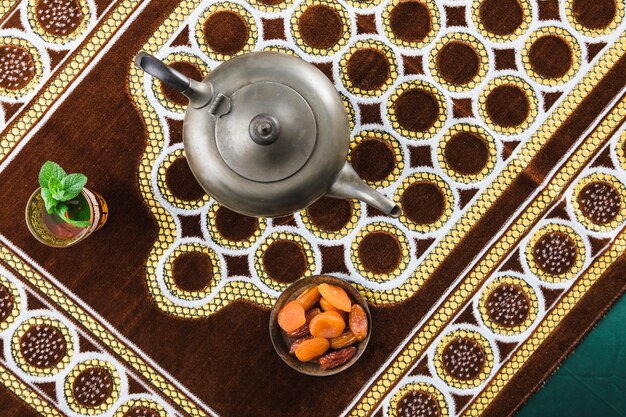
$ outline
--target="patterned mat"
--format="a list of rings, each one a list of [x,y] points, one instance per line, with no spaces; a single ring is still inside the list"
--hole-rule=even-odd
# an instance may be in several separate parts
[[[0,384],[0,408],[14,414],[137,416],[503,416],[513,413],[553,370],[626,287],[626,134],[622,125],[626,115],[625,0],[407,0],[152,0],[0,0]],[[278,219],[249,219],[220,206],[198,187],[187,165],[181,139],[184,97],[132,67],[132,59],[140,49],[155,55],[197,80],[234,55],[263,49],[291,53],[313,63],[334,82],[344,101],[352,129],[348,159],[363,179],[402,206],[403,216],[396,221],[359,202],[323,198],[298,214]],[[273,351],[267,328],[270,307],[283,289],[301,276],[326,273],[351,281],[372,305],[373,332],[369,347],[355,367],[330,378],[305,377],[288,368]],[[82,244],[61,251],[44,247],[31,237],[22,218],[25,203],[36,186],[38,168],[48,158],[89,177],[89,187],[105,196],[111,213],[107,225]]]

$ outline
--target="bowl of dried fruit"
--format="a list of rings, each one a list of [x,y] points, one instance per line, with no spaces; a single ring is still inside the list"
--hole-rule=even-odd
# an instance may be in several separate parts
[[[305,374],[317,376],[327,376],[341,372],[355,363],[365,350],[371,334],[371,316],[367,304],[359,292],[345,280],[329,276],[319,275],[301,279],[293,283],[281,294],[273,308],[270,317],[270,336],[275,349],[284,362],[294,369]]]

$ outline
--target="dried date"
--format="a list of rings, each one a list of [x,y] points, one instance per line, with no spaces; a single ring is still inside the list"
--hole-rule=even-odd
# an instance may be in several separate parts
[[[355,354],[357,350],[355,347],[349,347],[328,353],[322,356],[319,360],[320,364],[320,368],[323,370],[329,370],[335,368],[344,364],[350,360]]]

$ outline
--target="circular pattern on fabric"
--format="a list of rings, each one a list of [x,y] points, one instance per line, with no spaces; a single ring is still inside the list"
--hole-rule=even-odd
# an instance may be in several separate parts
[[[269,235],[258,247],[255,252],[254,259],[254,264],[255,270],[261,281],[269,287],[277,291],[282,291],[291,283],[304,276],[313,275],[316,269],[316,265],[311,244],[302,236],[292,232],[278,231]]]
[[[565,15],[568,22],[579,32],[587,36],[594,37],[606,35],[614,31],[624,19],[625,11],[625,5],[624,0],[567,0],[564,5]]]
[[[185,243],[176,247],[167,258],[164,265],[163,276],[166,287],[172,295],[180,299],[187,300],[196,300],[205,298],[215,289],[221,278],[221,263],[217,255],[212,249],[205,245],[196,242],[192,243]]]
[[[152,400],[142,398],[138,399],[133,399],[129,400],[120,406],[115,412],[114,417],[167,417],[167,412],[161,405]]]
[[[119,399],[121,387],[121,381],[118,373],[116,369],[111,363],[96,359],[92,359],[77,364],[69,373],[66,378],[64,385],[64,389],[65,397],[72,411],[80,414],[91,415],[100,414],[110,409],[115,402]]]
[[[80,37],[84,34],[91,19],[91,15],[87,1],[83,0],[29,0],[27,9],[29,22],[34,32],[47,42],[63,45]]]
[[[376,130],[366,130],[358,133],[351,139],[349,153],[347,159],[355,170],[363,180],[373,187],[378,188],[383,188],[387,187],[396,181],[399,177],[404,168],[403,153],[397,140],[392,136],[384,131]]]
[[[439,39],[431,51],[429,61],[429,68],[435,80],[448,90],[455,92],[459,92],[472,90],[485,79],[489,66],[489,58],[485,46],[473,35],[462,32],[452,32]]]
[[[43,67],[41,55],[37,48],[27,40],[12,36],[2,36],[0,39],[0,96],[16,99],[23,96],[31,92],[39,82],[43,73]]]
[[[267,226],[267,221],[263,218],[254,218],[237,213],[221,205],[214,203],[210,208],[207,214],[207,227],[212,240],[220,246],[230,249],[238,250],[248,248],[254,244],[264,232]]]
[[[307,54],[325,56],[333,55],[341,49],[346,46],[351,36],[350,16],[343,6],[334,2],[325,2],[318,0],[305,0],[297,6],[290,19],[292,36],[296,44]]]
[[[400,47],[417,49],[425,46],[433,41],[439,31],[441,26],[439,9],[434,1],[430,0],[423,1],[419,0],[391,0],[382,13],[383,32],[389,40]]]
[[[404,385],[397,390],[391,398],[387,411],[387,416],[392,417],[441,417],[449,415],[448,407],[444,395],[436,388],[431,384],[424,382],[412,382]]]
[[[0,332],[4,331],[12,324],[13,324],[20,313],[21,307],[21,296],[15,284],[6,277],[0,274]]]
[[[254,18],[248,10],[239,4],[231,2],[220,2],[211,5],[202,13],[196,25],[195,34],[200,49],[211,59],[219,61],[224,61],[236,55],[244,54],[253,50],[258,38],[257,26]]]
[[[454,197],[450,185],[438,175],[428,172],[417,172],[404,179],[396,191],[394,201],[401,206],[402,210],[400,221],[411,230],[422,233],[429,233],[441,228],[450,218],[455,207]]]
[[[404,272],[410,259],[410,253],[408,241],[404,233],[397,227],[390,223],[380,221],[367,224],[358,231],[351,244],[351,251],[350,260],[357,271],[365,278],[379,282],[384,282],[395,278]]]
[[[538,112],[537,96],[531,85],[519,77],[507,75],[492,79],[481,92],[478,103],[480,115],[488,126],[495,131],[507,135],[519,134],[528,128],[536,119]]]
[[[494,365],[494,358],[492,349],[487,339],[476,331],[464,330],[459,329],[446,334],[437,345],[434,361],[435,368],[439,377],[452,387],[460,389],[470,389],[478,386],[488,378]]]
[[[469,183],[481,181],[493,171],[498,158],[497,150],[494,138],[484,129],[479,126],[462,123],[454,125],[447,131],[439,142],[437,150],[437,159],[443,171],[454,180],[463,183]]]
[[[43,316],[28,318],[18,326],[11,339],[12,355],[19,367],[28,374],[34,376],[51,376],[57,374],[67,367],[74,353],[73,339],[66,325],[54,318]]]
[[[538,300],[534,289],[522,279],[511,276],[502,276],[492,281],[482,290],[478,306],[481,317],[486,326],[498,335],[512,335],[519,334],[527,330],[536,319],[538,312]]]
[[[415,139],[428,139],[436,135],[443,127],[447,118],[448,111],[444,95],[433,85],[421,80],[414,80],[401,83],[391,94],[387,102],[387,116],[393,128],[404,137]]]
[[[626,195],[626,187],[615,176],[601,172],[597,172],[579,180],[573,191],[571,201],[572,207],[578,221],[588,229],[599,232],[609,232],[615,229],[624,222],[625,215]]]
[[[576,39],[564,29],[556,26],[546,26],[532,32],[525,42],[521,54],[523,64],[526,71],[531,78],[541,84],[548,85],[560,85],[572,79],[580,67],[581,59],[581,49]]]
[[[560,224],[552,223],[542,227],[533,234],[526,247],[525,255],[531,271],[543,281],[555,283],[565,282],[575,277],[582,269],[585,259],[585,246],[581,237],[571,227]]]
[[[511,41],[519,37],[527,31],[532,21],[531,6],[529,0],[474,0],[471,11],[471,15],[473,23],[481,34],[494,42],[502,43]]]
[[[343,238],[353,231],[361,215],[361,206],[359,200],[352,200],[338,199],[327,197],[323,197],[318,200],[299,213],[305,226],[305,227],[317,237],[322,239],[335,240]]]
[[[185,153],[183,148],[177,148],[166,156],[159,166],[157,176],[157,184],[158,188],[165,200],[173,206],[185,210],[194,210],[202,207],[210,201],[210,197],[204,191],[197,182],[192,174],[185,157]]]
[[[167,55],[162,61],[192,79],[200,82],[210,71],[208,65],[199,57],[193,54],[186,52],[177,52]],[[151,77],[152,81],[152,90],[159,103],[166,109],[175,113],[183,114],[188,104],[188,99],[181,93],[161,81],[155,77]]]
[[[380,41],[371,39],[364,39],[356,42],[344,53],[340,60],[339,64],[341,79],[343,84],[347,90],[356,95],[364,97],[377,97],[381,95],[394,83],[398,76],[397,61],[394,53],[389,47]]]

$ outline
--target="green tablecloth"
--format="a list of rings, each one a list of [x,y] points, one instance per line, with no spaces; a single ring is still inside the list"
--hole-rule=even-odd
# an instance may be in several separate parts
[[[591,417],[599,416],[606,417],[626,416],[626,297],[622,297],[597,326],[583,341],[559,369],[519,412],[516,417],[557,416],[574,417],[578,416]]]

